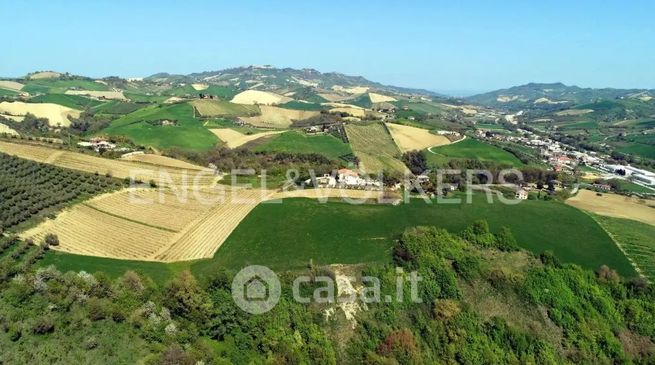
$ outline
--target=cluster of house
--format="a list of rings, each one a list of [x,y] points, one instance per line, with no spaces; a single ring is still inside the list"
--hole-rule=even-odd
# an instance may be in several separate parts
[[[92,149],[97,152],[112,150],[116,149],[116,145],[110,142],[103,138],[99,137],[95,137],[87,141],[81,141],[76,144],[80,147]]]
[[[316,187],[323,188],[342,188],[357,189],[380,190],[384,187],[381,181],[369,178],[360,177],[358,173],[349,169],[344,168],[339,170],[338,169],[336,176],[328,174],[315,178]],[[308,185],[313,184],[311,177],[304,182]]]

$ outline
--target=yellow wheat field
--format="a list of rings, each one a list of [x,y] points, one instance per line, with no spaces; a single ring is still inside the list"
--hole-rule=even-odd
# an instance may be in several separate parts
[[[18,135],[18,132],[17,132],[13,129],[1,123],[0,124],[0,134],[14,135]]]
[[[437,135],[431,133],[425,129],[390,123],[385,123],[390,132],[396,144],[403,153],[412,150],[422,150],[434,146],[439,146],[448,144],[451,142],[445,136]]]
[[[344,113],[354,117],[360,118],[364,118],[365,117],[367,113],[365,109],[360,108],[342,107],[337,107],[339,108],[334,108],[329,110],[330,113]]]
[[[288,128],[295,121],[305,120],[319,115],[321,113],[317,111],[296,110],[260,105],[261,115],[242,119],[247,123],[255,126],[269,128]]]
[[[37,72],[30,75],[29,74],[29,79],[33,80],[42,79],[57,78],[61,76],[61,74],[57,72],[49,71],[46,71],[42,72]]]
[[[226,189],[220,190],[203,189],[196,194],[189,192],[183,196],[174,192],[157,189],[141,190],[128,189],[100,196],[66,210],[53,219],[46,221],[20,235],[24,238],[31,238],[38,242],[42,242],[46,234],[51,233],[58,235],[61,244],[53,249],[71,253],[130,260],[171,262],[192,260],[211,257],[248,213],[266,197],[267,192]]]
[[[133,161],[146,163],[158,166],[162,166],[185,169],[194,170],[202,170],[204,167],[196,165],[184,161],[168,157],[152,154],[136,154],[134,155],[129,155],[121,158],[121,160],[128,161]]]
[[[642,200],[635,198],[623,196],[615,194],[605,193],[599,196],[594,192],[587,190],[580,190],[577,195],[566,200],[566,203],[581,209],[589,211],[597,214],[620,218],[630,219],[653,225],[655,225],[655,201],[649,200]]]
[[[56,104],[50,103],[29,103],[19,102],[15,102],[4,102],[0,103],[0,114],[5,114],[17,116],[24,116],[28,113],[40,118],[47,118],[49,121],[49,125],[54,127],[59,126],[69,126],[71,123],[68,117],[79,118],[81,112],[80,111]]]
[[[122,91],[100,91],[78,90],[67,90],[64,94],[72,95],[91,96],[89,97],[100,98],[118,100],[127,100]]]
[[[396,101],[398,100],[394,98],[389,96],[375,93],[368,93],[369,97],[372,103],[376,103],[391,102]]]
[[[278,134],[286,131],[272,131],[257,133],[249,135],[243,134],[239,132],[229,128],[222,128],[220,129],[210,129],[210,131],[216,135],[219,139],[226,143],[228,148],[236,148],[241,146],[247,143],[269,135]]]
[[[234,96],[234,97],[231,101],[232,103],[241,104],[248,104],[269,105],[282,104],[294,100],[288,97],[270,92],[255,90],[246,90]]]
[[[24,86],[24,85],[18,82],[5,80],[0,80],[0,88],[2,88],[15,91],[20,91]]]
[[[209,85],[207,84],[199,83],[195,83],[191,85],[193,89],[197,91],[201,91],[207,89],[208,89]]]

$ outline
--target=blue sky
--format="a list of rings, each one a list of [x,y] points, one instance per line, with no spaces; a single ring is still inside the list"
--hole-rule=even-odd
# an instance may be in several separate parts
[[[324,71],[337,71],[393,85],[452,91],[483,91],[530,82],[560,82],[592,87],[655,88],[655,1],[551,1],[538,3],[530,1],[340,1],[186,1],[86,1],[4,1],[0,7],[3,44],[0,60],[0,75],[16,77],[31,71],[50,69],[95,77],[111,75],[145,76],[158,72],[187,73],[253,64],[269,64],[280,67],[309,67]]]

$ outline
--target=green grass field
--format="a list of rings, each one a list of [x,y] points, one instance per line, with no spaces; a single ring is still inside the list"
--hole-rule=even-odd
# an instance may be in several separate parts
[[[290,109],[298,110],[317,111],[328,109],[325,107],[318,103],[310,103],[302,102],[294,100],[284,104],[280,105],[279,106],[283,108]]]
[[[75,255],[51,250],[46,252],[46,254],[43,259],[38,262],[38,265],[42,267],[53,265],[63,272],[70,271],[85,271],[91,273],[101,271],[113,278],[119,277],[129,270],[135,271],[151,278],[156,282],[165,282],[174,276],[178,272],[189,268],[189,263],[184,262],[180,263],[169,264],[154,262],[121,260],[79,255]]]
[[[272,137],[267,141],[262,144],[255,147],[255,151],[289,152],[298,153],[317,153],[331,159],[337,159],[341,156],[352,154],[350,146],[339,139],[331,135],[325,135],[309,136],[297,131],[290,131]]]
[[[112,100],[98,106],[93,109],[94,112],[99,113],[109,114],[116,115],[123,115],[131,113],[142,108],[147,105],[121,101],[116,100]]]
[[[11,90],[0,88],[0,96],[14,96],[18,94],[18,92]]]
[[[427,204],[421,200],[414,200],[410,203],[397,206],[381,205],[354,205],[338,202],[323,204],[307,199],[287,199],[281,204],[261,204],[242,222],[219,250],[213,260],[198,261],[191,266],[199,274],[206,274],[219,267],[237,268],[247,264],[264,264],[279,269],[305,266],[311,258],[315,264],[374,262],[390,260],[389,254],[396,238],[408,227],[418,225],[432,225],[458,232],[477,219],[486,219],[494,232],[507,225],[512,230],[521,247],[536,253],[551,249],[562,261],[576,263],[593,270],[605,263],[625,276],[634,276],[635,272],[629,262],[602,228],[587,214],[560,202],[524,201],[517,205],[487,204],[482,195],[476,195],[473,204]]]
[[[228,128],[236,131],[243,134],[253,134],[260,133],[266,131],[270,131],[267,129],[263,129],[250,126],[240,126],[236,124],[231,120],[222,118],[214,118],[216,119],[203,120],[202,124],[205,128],[212,129]]]
[[[616,179],[617,184],[618,183],[619,187],[619,191],[629,192],[642,193],[646,193],[655,194],[655,189],[651,189],[637,184],[626,180],[622,180]]]
[[[594,121],[577,121],[568,123],[558,125],[559,129],[568,131],[571,130],[577,130],[598,129],[599,127],[598,122]]]
[[[642,136],[634,137],[630,138],[630,141],[620,143],[617,149],[619,152],[636,155],[652,159],[655,159],[655,138],[654,134],[649,136]]]
[[[234,231],[212,259],[172,264],[113,260],[52,252],[48,253],[41,265],[53,264],[63,270],[107,271],[113,276],[121,275],[125,270],[136,270],[147,274],[159,281],[164,281],[177,271],[190,268],[200,277],[204,277],[221,268],[238,269],[248,264],[263,264],[278,270],[301,268],[313,260],[314,264],[389,262],[394,242],[407,227],[419,225],[432,225],[458,233],[477,219],[487,219],[493,232],[504,226],[511,228],[521,247],[536,253],[551,249],[562,261],[578,264],[591,270],[606,264],[623,275],[631,277],[637,275],[630,263],[603,229],[586,213],[557,201],[524,201],[517,205],[488,204],[483,195],[476,195],[472,204],[427,204],[421,200],[412,200],[410,204],[390,205],[355,205],[339,202],[321,204],[314,200],[298,198],[284,200],[282,204],[264,203],[255,208]]]
[[[40,93],[46,94],[49,93],[63,94],[67,90],[73,88],[94,91],[107,91],[109,90],[108,86],[91,80],[79,79],[66,80],[54,79],[43,79],[39,80],[30,80],[25,82],[25,86],[21,90],[31,94]]]
[[[637,265],[641,269],[643,274],[648,277],[650,281],[655,281],[655,226],[631,220],[597,215],[595,217],[600,223],[618,242],[623,248],[627,254]]]
[[[97,107],[103,105],[104,103],[100,101],[76,95],[56,94],[45,94],[36,96],[30,99],[30,101],[40,103],[52,103],[60,105],[79,110],[83,110],[88,107],[91,108]]]
[[[188,104],[184,103],[165,106],[156,106],[144,108],[124,116],[114,121],[105,129],[98,134],[124,136],[131,139],[134,143],[157,148],[168,148],[175,147],[190,150],[207,150],[218,144],[218,139],[207,129],[202,125],[202,121],[193,118],[193,108]],[[172,126],[164,126],[152,125],[146,122],[163,119],[176,120],[178,125]]]
[[[367,172],[374,173],[378,173],[384,170],[402,173],[406,172],[406,167],[399,159],[401,154],[391,136],[384,125],[380,123],[372,123],[368,124],[346,124],[345,129],[354,154],[360,159],[360,167]]]
[[[443,166],[449,161],[455,159],[471,159],[494,162],[500,164],[515,166],[523,166],[524,164],[514,155],[498,147],[469,137],[465,140],[454,144],[437,147],[431,149],[432,152],[426,151],[427,160],[430,165],[439,166]]]
[[[485,129],[497,131],[504,131],[506,130],[502,125],[493,123],[477,123],[476,126],[479,129]]]
[[[405,100],[400,100],[392,103],[401,109],[405,107],[412,111],[421,115],[432,114],[438,114],[442,112],[444,108],[436,103],[421,101],[423,102],[417,102]]]
[[[171,96],[161,95],[148,95],[138,92],[132,92],[134,91],[129,92],[127,91],[123,93],[125,97],[134,102],[143,103],[160,103],[168,99]]]

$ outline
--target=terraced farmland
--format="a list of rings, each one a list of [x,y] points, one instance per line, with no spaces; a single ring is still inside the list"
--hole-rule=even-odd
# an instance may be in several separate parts
[[[404,173],[407,169],[405,165],[399,160],[400,152],[388,131],[381,123],[374,123],[365,125],[347,124],[345,126],[346,132],[354,153],[360,159],[360,169],[367,172],[373,173],[377,173],[384,170]]]

